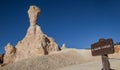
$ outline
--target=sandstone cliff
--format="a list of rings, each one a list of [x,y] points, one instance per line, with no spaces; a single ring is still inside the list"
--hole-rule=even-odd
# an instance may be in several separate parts
[[[115,48],[115,53],[120,53],[120,45],[116,45]]]

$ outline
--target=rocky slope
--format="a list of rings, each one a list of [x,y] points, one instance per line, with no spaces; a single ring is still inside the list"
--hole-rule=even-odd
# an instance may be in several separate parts
[[[22,70],[57,70],[58,68],[67,67],[65,66],[80,64],[89,62],[94,61],[96,61],[100,59],[97,57],[92,57],[90,51],[91,50],[85,50],[69,49],[64,49],[64,50],[57,52],[52,53],[49,55],[35,57],[27,59],[25,59],[21,61],[11,64],[8,65],[1,68],[0,69],[1,70],[19,70],[17,69]]]

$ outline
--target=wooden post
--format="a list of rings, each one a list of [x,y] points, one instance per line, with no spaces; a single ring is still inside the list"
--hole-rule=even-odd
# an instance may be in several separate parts
[[[101,70],[110,70],[110,65],[109,61],[108,56],[107,54],[103,55],[102,56],[102,61],[103,69]]]

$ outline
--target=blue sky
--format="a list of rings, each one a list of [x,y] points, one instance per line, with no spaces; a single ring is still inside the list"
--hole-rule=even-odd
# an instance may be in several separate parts
[[[90,48],[90,45],[95,42],[99,40],[97,39],[104,38],[111,38],[115,41],[113,42],[119,42],[120,40],[120,1],[118,0],[0,0],[0,53],[3,53],[5,45],[9,42],[14,46],[16,45],[18,41],[23,39],[29,26],[29,21],[27,11],[28,10],[30,5],[35,5],[41,8],[41,15],[38,20],[38,24],[41,26],[43,32],[49,36],[54,38],[57,43],[61,46],[64,43],[66,43],[67,47],[78,48]]]

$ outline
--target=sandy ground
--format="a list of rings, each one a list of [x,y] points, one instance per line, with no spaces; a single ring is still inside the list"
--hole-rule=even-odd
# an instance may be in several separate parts
[[[99,58],[101,59],[97,59],[97,61],[88,62],[80,64],[74,65],[69,66],[58,69],[59,70],[101,70],[102,66],[102,64],[101,55]],[[116,70],[120,70],[120,65],[119,67],[120,63],[120,53],[115,54],[117,53],[113,54],[110,54],[109,56],[109,60],[111,68],[111,69]],[[96,57],[95,55],[94,57]],[[87,50],[87,52],[88,52],[88,51]],[[89,50],[89,52],[90,52],[90,51]],[[89,58],[89,57],[88,56],[88,58]],[[98,58],[98,57],[97,56],[97,58]]]
[[[102,65],[101,61],[97,61],[99,62],[92,62],[80,64],[66,67],[58,69],[59,70],[101,70],[102,66]],[[120,65],[119,67],[120,63],[120,59],[116,60],[118,59],[110,59],[111,67],[111,69],[116,70],[120,70]]]
[[[101,61],[101,57],[97,56],[99,57],[94,57],[91,55],[91,51],[89,50],[80,49],[76,49],[70,48],[72,49],[65,49],[59,52],[55,52],[50,54],[51,55],[47,55],[39,57],[35,57],[28,59],[23,60],[16,63],[10,64],[6,66],[0,68],[0,70],[101,70],[102,66],[101,63],[102,65]],[[111,56],[109,57],[113,59],[110,59],[111,67],[112,68],[116,70],[120,70],[120,55],[116,54],[112,55],[109,55]]]

